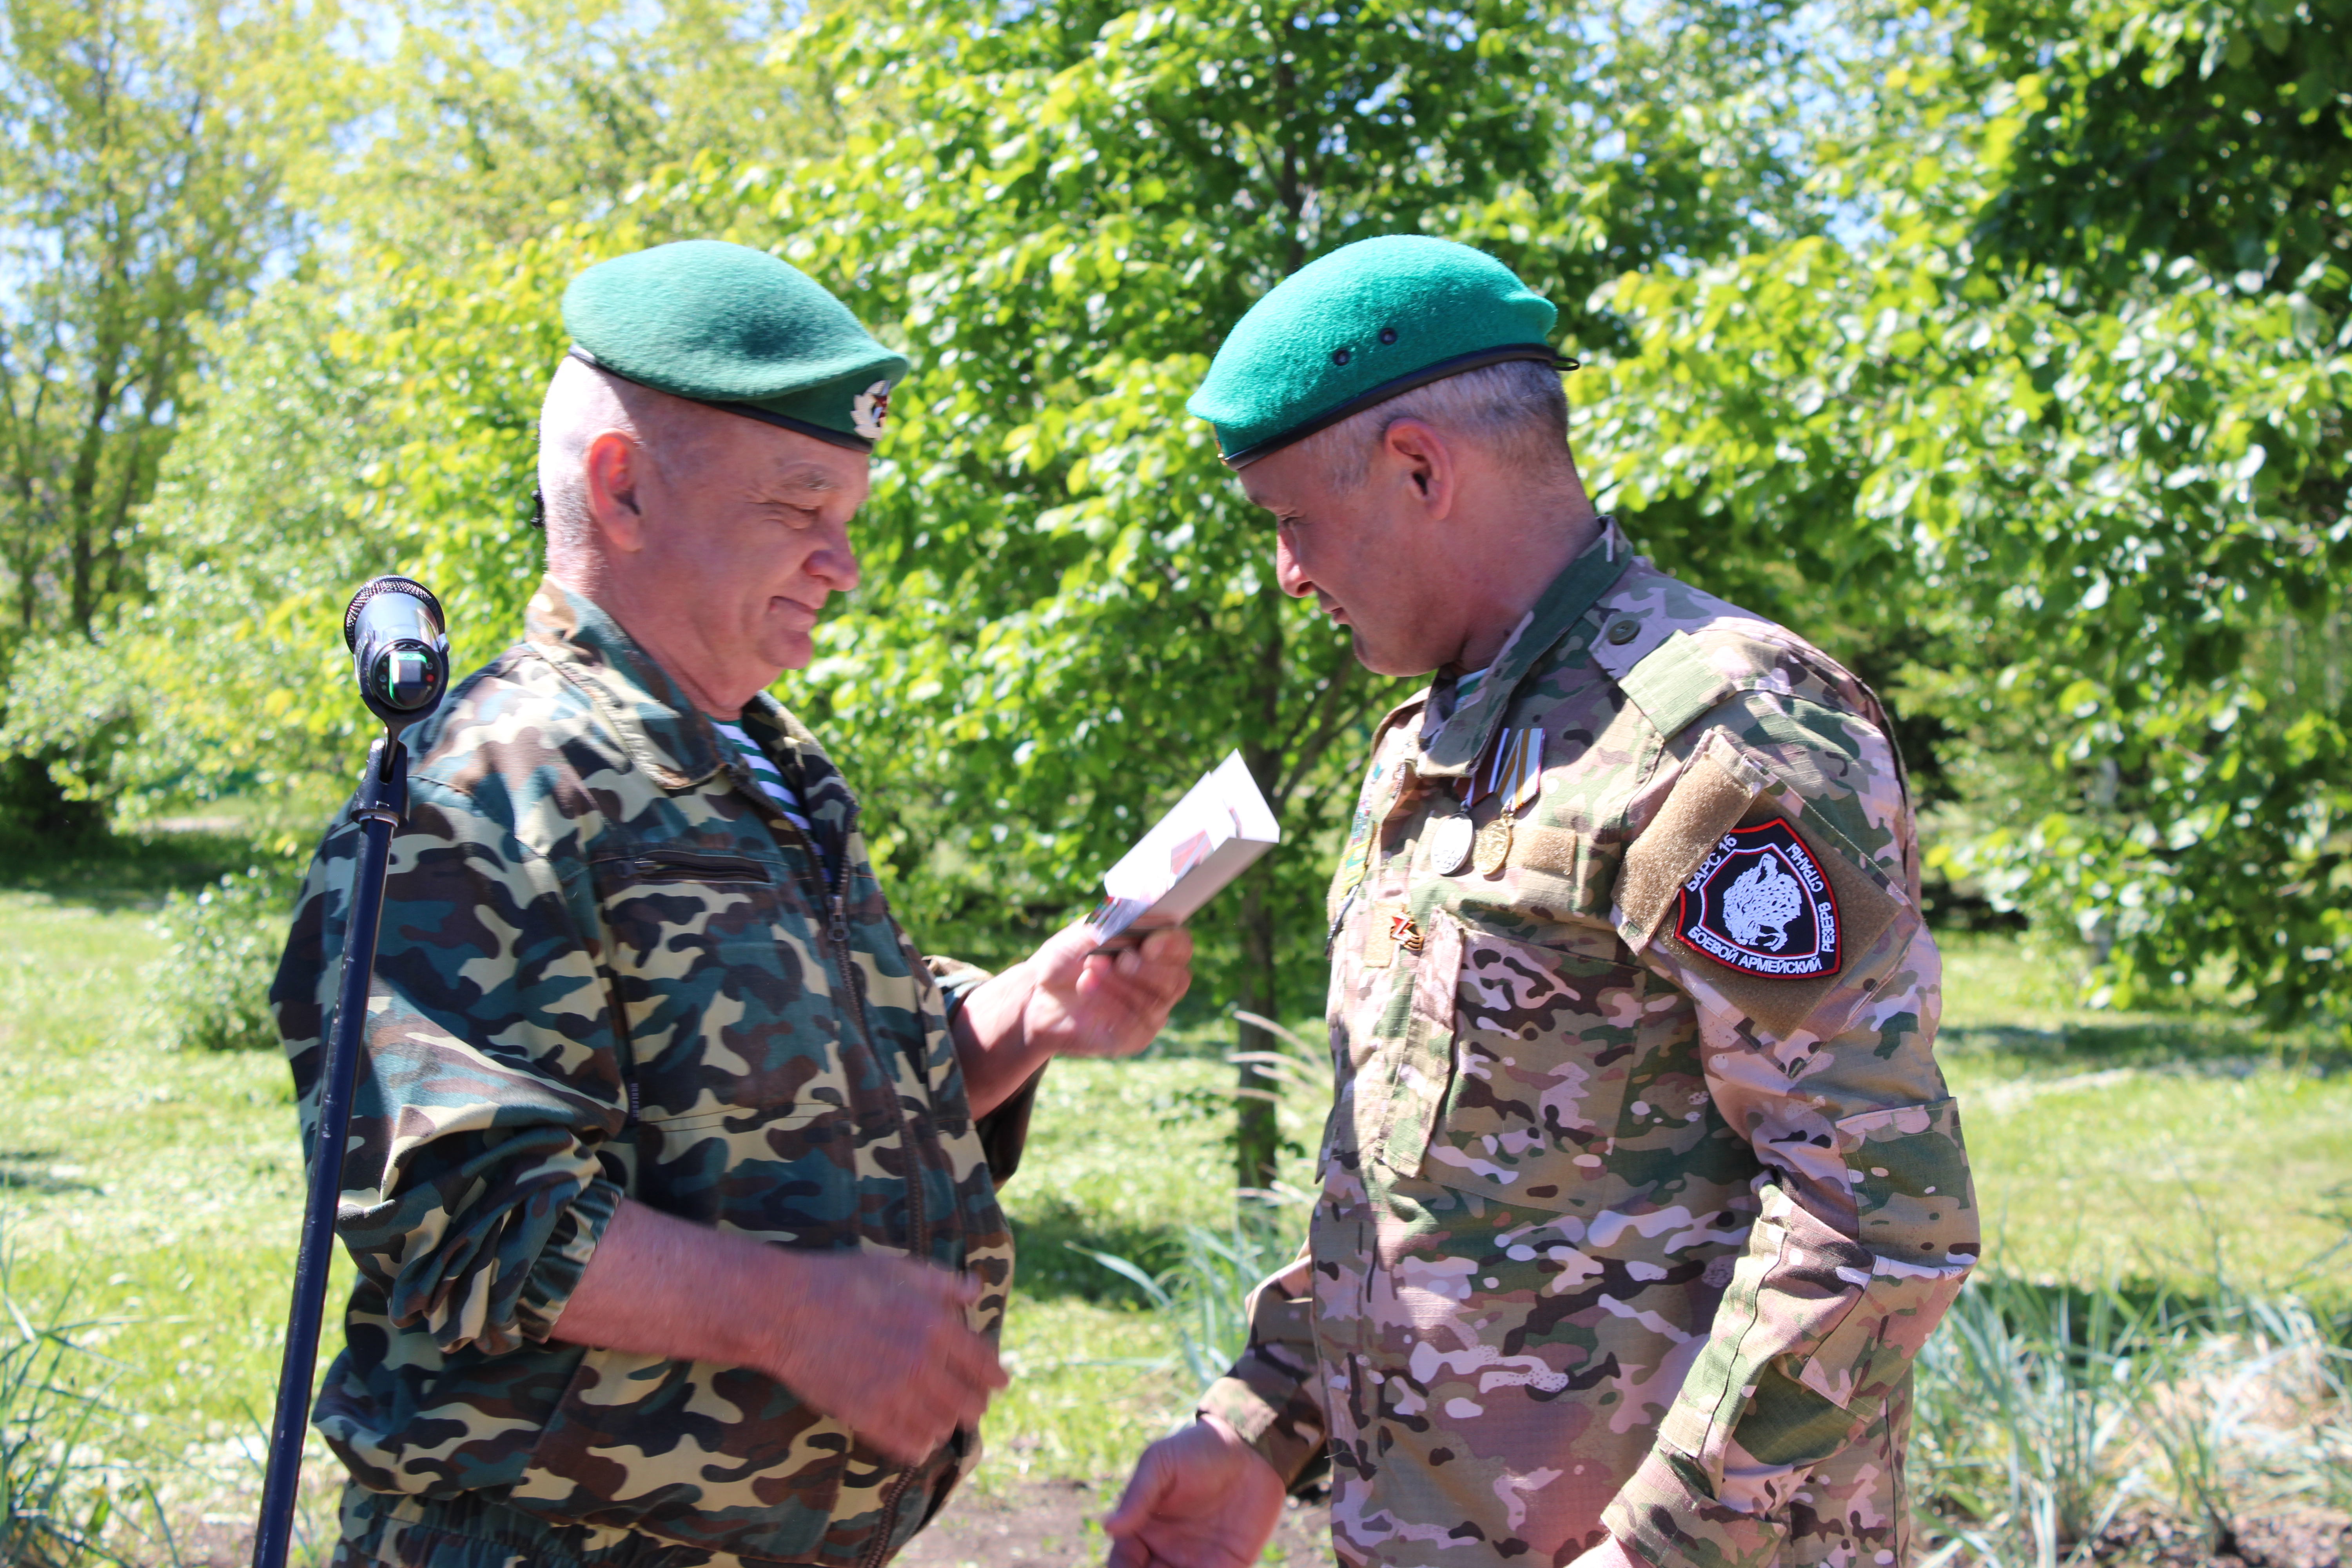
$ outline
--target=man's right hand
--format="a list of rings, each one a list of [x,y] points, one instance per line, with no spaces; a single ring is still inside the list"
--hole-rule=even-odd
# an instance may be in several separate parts
[[[1008,1384],[992,1342],[968,1327],[968,1310],[982,1291],[979,1280],[909,1259],[847,1251],[803,1252],[702,1226],[625,1198],[618,1206],[552,1328],[552,1337],[565,1342],[685,1361],[710,1361],[761,1370],[896,1461],[916,1464],[939,1449],[958,1427],[976,1427],[992,1393]]]
[[[1286,1489],[1282,1478],[1224,1420],[1203,1415],[1193,1425],[1147,1447],[1115,1510],[1103,1522],[1113,1542],[1108,1568],[1243,1568],[1256,1562],[1278,1522]]]
[[[783,1253],[795,1279],[791,1309],[776,1321],[774,1351],[762,1368],[817,1409],[853,1426],[860,1438],[901,1463],[917,1463],[938,1450],[959,1427],[976,1428],[992,1392],[1008,1384],[992,1342],[967,1327],[967,1310],[982,1291],[980,1280],[902,1258],[849,1252]]]

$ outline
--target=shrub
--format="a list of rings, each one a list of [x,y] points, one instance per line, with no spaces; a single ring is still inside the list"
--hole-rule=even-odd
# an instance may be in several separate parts
[[[152,925],[167,944],[166,953],[148,973],[153,1018],[161,1042],[172,1049],[276,1048],[279,1039],[267,995],[285,940],[296,885],[289,869],[257,867],[226,876],[197,894],[173,893]]]

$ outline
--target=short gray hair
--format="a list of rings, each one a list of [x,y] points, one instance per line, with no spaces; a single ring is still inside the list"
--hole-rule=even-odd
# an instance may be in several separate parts
[[[1568,406],[1559,372],[1541,362],[1520,360],[1493,364],[1438,380],[1362,411],[1303,440],[1300,444],[1319,463],[1327,485],[1335,491],[1349,492],[1364,483],[1372,457],[1394,422],[1409,418],[1424,422],[1444,434],[1473,441],[1539,474],[1568,459]]]
[[[692,402],[631,383],[609,372],[567,355],[551,378],[540,416],[537,473],[551,563],[574,557],[590,548],[594,538],[585,474],[586,449],[600,434],[615,430],[633,438],[647,459],[667,472],[690,471],[713,418],[721,416]]]

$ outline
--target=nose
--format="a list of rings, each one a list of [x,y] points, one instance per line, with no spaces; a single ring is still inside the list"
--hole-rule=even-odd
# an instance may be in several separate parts
[[[1292,543],[1290,531],[1286,527],[1277,531],[1275,563],[1277,584],[1286,594],[1294,597],[1304,597],[1313,592],[1313,584],[1299,563]]]
[[[825,538],[803,562],[803,571],[831,592],[846,594],[857,586],[861,574],[858,560],[847,534],[846,521],[828,521],[825,526]]]

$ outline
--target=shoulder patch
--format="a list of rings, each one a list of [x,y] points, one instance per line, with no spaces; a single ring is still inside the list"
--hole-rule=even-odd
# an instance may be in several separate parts
[[[1824,869],[1783,816],[1727,831],[1684,884],[1674,921],[1675,936],[1695,952],[1742,973],[1766,979],[1812,980],[1836,975],[1842,964],[1842,931],[1835,893]]]
[[[1732,692],[1732,682],[1705,658],[1695,640],[1685,632],[1677,629],[1618,679],[1621,689],[1664,736],[1671,738],[1715,707]]]

